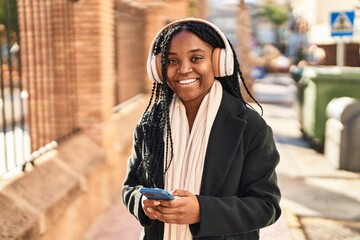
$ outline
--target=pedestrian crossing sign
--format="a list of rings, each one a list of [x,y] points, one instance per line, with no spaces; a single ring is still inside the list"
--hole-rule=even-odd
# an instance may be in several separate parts
[[[347,11],[345,12],[335,12],[331,13],[331,36],[352,36],[353,34],[354,17],[355,15],[354,11]]]

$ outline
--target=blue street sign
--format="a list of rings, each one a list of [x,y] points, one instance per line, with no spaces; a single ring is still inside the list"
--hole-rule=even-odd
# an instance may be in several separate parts
[[[330,23],[331,25],[331,36],[351,36],[353,35],[353,31],[354,19],[355,15],[354,11],[346,11],[342,12],[335,12],[331,13]]]

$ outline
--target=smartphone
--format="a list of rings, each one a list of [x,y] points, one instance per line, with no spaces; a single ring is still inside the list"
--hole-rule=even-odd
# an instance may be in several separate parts
[[[141,193],[149,199],[162,200],[173,200],[174,198],[171,194],[166,191],[167,190],[156,188],[150,188],[142,187],[140,190]]]

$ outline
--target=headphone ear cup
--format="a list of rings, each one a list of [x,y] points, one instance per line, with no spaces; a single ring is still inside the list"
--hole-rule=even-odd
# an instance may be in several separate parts
[[[214,76],[217,77],[221,77],[220,74],[220,55],[221,49],[219,48],[214,48],[212,55],[212,61]]]
[[[226,65],[227,61],[226,63],[226,49],[221,49],[219,59],[219,65],[220,73],[220,77],[224,77],[227,76],[226,69],[227,66]]]
[[[213,51],[212,56],[212,60],[214,75],[216,77],[223,77],[227,76],[226,69],[226,49],[219,48],[215,48]]]
[[[161,59],[161,54],[157,54],[156,57],[156,62],[155,60],[156,66],[156,71],[158,78],[158,82],[161,83],[162,83],[162,74]]]
[[[234,71],[234,59],[233,52],[231,51],[228,52],[224,49],[226,53],[226,57],[225,57],[226,59],[225,60],[226,64],[224,64],[225,68],[225,72],[226,76],[230,76],[233,75]]]
[[[161,65],[160,66],[159,61],[160,57],[157,55],[153,55],[151,59],[150,66],[151,70],[151,74],[153,78],[153,80],[159,83],[161,83]],[[160,71],[159,69],[160,67]]]

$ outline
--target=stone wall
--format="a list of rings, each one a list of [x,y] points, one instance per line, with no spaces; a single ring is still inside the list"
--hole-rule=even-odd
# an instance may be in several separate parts
[[[60,144],[58,148],[47,153],[39,159],[35,168],[11,180],[2,180],[0,188],[0,203],[1,207],[0,224],[0,239],[38,239],[47,240],[80,239],[99,214],[111,204],[120,193],[123,180],[125,176],[127,158],[131,152],[133,130],[145,108],[148,99],[148,95],[140,95],[131,101],[124,103],[120,111],[103,123],[104,134],[105,138],[104,147],[100,146],[84,133],[79,133]]]

